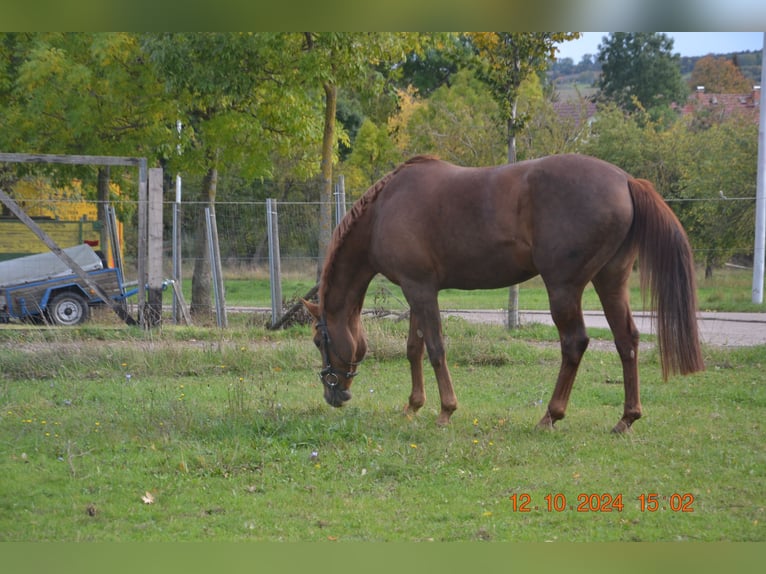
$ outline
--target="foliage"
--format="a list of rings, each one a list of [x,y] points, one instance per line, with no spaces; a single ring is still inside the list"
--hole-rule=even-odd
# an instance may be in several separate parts
[[[0,149],[13,152],[26,152],[132,156],[153,156],[173,139],[167,115],[172,111],[157,82],[154,68],[146,62],[136,36],[129,33],[39,33],[19,34],[3,34],[1,45],[5,46],[4,78],[0,83],[5,89],[0,90],[0,115],[4,127],[0,134]],[[59,169],[59,180],[65,181],[76,173],[80,177],[94,176],[92,168],[72,170]]]
[[[751,254],[754,224],[757,171],[757,139],[758,126],[747,118],[735,115],[703,131],[691,132],[690,142],[691,146],[687,153],[684,175],[685,197],[697,201],[685,223],[696,244],[703,249],[707,275],[711,275],[713,267],[722,264],[734,255]]]
[[[346,85],[354,87],[367,80],[369,67],[385,64],[390,66],[401,61],[407,52],[421,49],[421,35],[401,33],[366,33],[304,32],[301,39],[302,53],[299,67],[309,82],[316,82],[317,89],[321,87],[324,97],[324,116],[320,163],[322,185],[320,190],[319,243],[320,260],[318,274],[321,269],[321,263],[329,245],[332,228],[333,167],[337,160],[336,137],[341,130],[336,130],[336,116],[338,87]]]
[[[348,190],[357,190],[351,196],[360,195],[371,185],[386,173],[394,168],[402,159],[389,135],[387,125],[377,126],[369,118],[365,118],[360,127],[348,160],[342,165],[341,170],[346,178],[346,185]]]
[[[453,77],[461,70],[470,66],[473,55],[472,47],[466,37],[458,34],[439,34],[421,51],[413,51],[408,54],[403,64],[397,68],[393,75],[397,88],[405,90],[410,87],[414,88],[422,98],[427,98],[439,87],[452,85]]]
[[[757,160],[757,126],[746,118],[735,115],[704,130],[690,128],[681,118],[668,127],[652,121],[646,112],[626,113],[613,105],[601,108],[592,128],[592,135],[582,151],[616,164],[635,176],[651,180],[673,208],[688,233],[698,260],[705,263],[709,276],[713,266],[723,263],[734,254],[748,255],[751,251]]]
[[[528,110],[529,120],[517,139],[519,160],[532,159],[548,155],[563,153],[575,153],[581,150],[590,133],[589,103],[587,99],[579,94],[568,102],[575,112],[573,115],[562,116],[555,107],[555,103],[551,97],[546,97],[542,95],[529,98],[526,102],[522,97],[520,105]],[[539,82],[538,76],[532,76],[529,83]]]
[[[173,101],[177,104],[183,129],[178,153],[168,154],[168,164],[174,171],[204,176],[195,221],[194,259],[195,263],[191,309],[195,316],[209,312],[211,296],[210,267],[202,208],[207,204],[213,211],[216,201],[219,167],[234,170],[246,178],[272,177],[275,157],[290,158],[296,171],[304,177],[316,172],[315,155],[308,151],[321,140],[321,121],[310,90],[304,89],[303,76],[293,62],[301,47],[292,35],[264,33],[166,33],[143,35],[143,44],[148,55],[157,66]]]
[[[405,128],[406,138],[400,139],[403,155],[408,156],[417,153],[429,153],[451,162],[468,166],[494,165],[502,162],[504,153],[502,126],[497,121],[497,105],[481,82],[467,69],[455,75],[450,86],[443,86],[435,90],[427,100],[423,100],[410,111],[406,106],[401,109],[409,115]]]
[[[515,137],[519,130],[524,127],[528,119],[527,114],[520,114],[517,108],[520,88],[523,82],[531,75],[545,70],[549,60],[555,57],[556,43],[578,38],[580,33],[549,32],[519,33],[501,33],[491,32],[489,33],[468,33],[469,37],[473,43],[479,57],[479,75],[489,86],[492,94],[499,107],[500,118],[507,130],[508,158],[509,162],[515,161]]]
[[[285,35],[261,33],[166,33],[143,35],[142,41],[149,58],[156,64],[169,96],[176,104],[182,128],[179,155],[173,150],[167,154],[168,165],[175,171],[201,175],[220,165],[250,178],[272,176],[275,157],[291,158],[296,174],[305,178],[316,172],[318,166],[309,150],[321,139],[321,125],[318,111],[310,91],[306,91],[302,76],[291,61],[299,48]]]
[[[614,102],[622,108],[631,111],[642,108],[653,112],[658,109],[669,108],[673,103],[682,102],[686,99],[687,90],[682,80],[678,63],[680,56],[672,53],[673,40],[663,33],[632,33],[619,32],[610,34],[599,47],[598,58],[602,65],[602,74],[599,80],[599,87],[604,100]]]
[[[709,55],[696,62],[688,83],[692,90],[701,85],[707,92],[716,93],[749,93],[752,89],[752,82],[742,74],[738,67],[728,58]]]

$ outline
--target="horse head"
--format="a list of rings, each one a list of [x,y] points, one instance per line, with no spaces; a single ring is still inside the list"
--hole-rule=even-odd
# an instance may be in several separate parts
[[[358,319],[352,323],[352,327],[337,321],[329,320],[318,304],[303,300],[304,305],[313,317],[313,342],[320,352],[322,357],[322,369],[319,374],[320,379],[323,385],[324,397],[327,403],[334,407],[341,407],[352,398],[350,390],[353,379],[357,373],[356,369],[366,354],[367,346],[361,324]]]

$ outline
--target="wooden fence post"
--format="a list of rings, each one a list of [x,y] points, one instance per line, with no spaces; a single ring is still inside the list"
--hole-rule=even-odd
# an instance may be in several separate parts
[[[162,208],[163,190],[163,168],[149,168],[148,173],[147,224],[147,303],[145,313],[146,326],[150,327],[160,325],[162,320],[162,294],[163,272],[162,268],[163,254],[163,212]]]

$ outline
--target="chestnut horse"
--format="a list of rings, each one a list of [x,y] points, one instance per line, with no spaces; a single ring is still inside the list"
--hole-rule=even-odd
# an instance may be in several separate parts
[[[628,282],[635,259],[639,257],[642,292],[651,291],[650,305],[656,325],[663,377],[676,373],[686,374],[704,369],[697,331],[695,274],[691,249],[683,227],[649,181],[633,178],[613,164],[582,155],[561,155],[487,168],[464,168],[425,155],[412,158],[378,181],[353,206],[334,231],[319,284],[319,304],[305,302],[314,319],[314,342],[322,353],[324,397],[329,404],[338,408],[351,398],[349,388],[368,347],[360,316],[368,284],[378,272],[400,286],[411,310],[406,353],[411,367],[412,389],[406,410],[413,413],[424,405],[423,357],[425,348],[437,379],[441,403],[438,424],[447,424],[458,405],[446,359],[437,294],[443,288],[469,289],[510,287],[540,274],[546,286],[552,317],[560,335],[561,365],[553,394],[539,426],[549,428],[563,418],[580,361],[589,343],[580,303],[585,286],[591,281],[601,301],[622,363],[625,399],[623,416],[612,430],[623,433],[642,415],[639,393],[638,358],[639,335],[630,311]]]

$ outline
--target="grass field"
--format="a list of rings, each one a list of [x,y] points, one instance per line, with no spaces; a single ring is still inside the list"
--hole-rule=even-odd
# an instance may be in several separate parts
[[[716,269],[714,278],[710,280],[700,279],[698,287],[700,311],[761,312],[763,307],[752,303],[752,271],[730,268]],[[233,306],[271,307],[269,277],[257,276],[248,278],[234,275],[226,280],[226,304]],[[508,306],[508,288],[503,289],[467,291],[445,290],[440,293],[439,301],[442,309],[502,309]],[[399,288],[379,275],[373,281],[368,289],[365,305],[368,309],[377,307],[395,310],[406,309],[406,302]],[[542,280],[538,277],[520,285],[520,308],[530,310],[548,310],[547,294]],[[293,300],[305,295],[314,285],[313,281],[304,277],[290,275],[282,280],[283,299]],[[589,285],[583,296],[583,308],[587,310],[600,310],[601,306],[594,289]],[[637,272],[631,279],[631,304],[634,310],[643,309]],[[187,301],[191,300],[191,281],[185,281],[184,288]]]
[[[734,349],[705,348],[706,372],[662,382],[655,352],[645,342],[641,356],[642,394],[645,415],[625,437],[608,433],[621,414],[623,395],[618,357],[594,344],[583,362],[566,417],[553,432],[534,430],[549,398],[559,363],[555,330],[534,324],[517,332],[450,319],[445,322],[448,352],[460,406],[448,428],[437,428],[438,396],[431,371],[427,370],[428,403],[416,417],[401,414],[409,391],[409,371],[404,354],[405,322],[368,318],[370,352],[354,384],[354,399],[339,411],[324,404],[317,373],[320,360],[306,326],[273,333],[246,321],[229,329],[167,326],[151,332],[100,324],[73,329],[0,328],[0,539],[4,541],[729,541],[764,541],[766,458],[763,441],[765,347]],[[608,340],[608,333],[596,331],[590,336]]]

